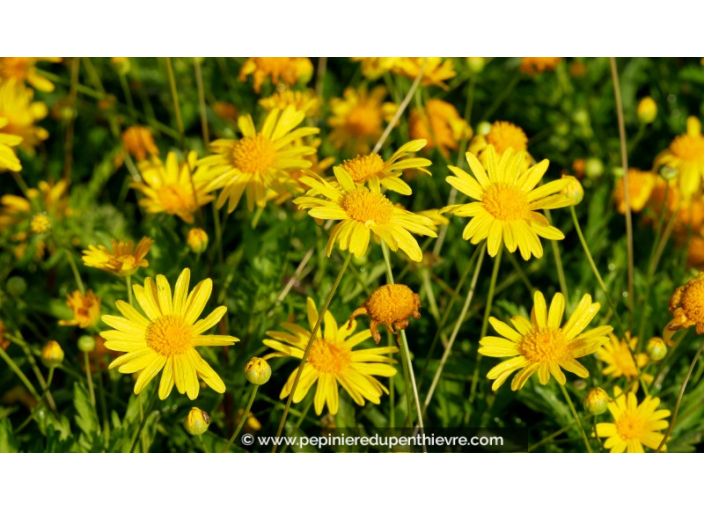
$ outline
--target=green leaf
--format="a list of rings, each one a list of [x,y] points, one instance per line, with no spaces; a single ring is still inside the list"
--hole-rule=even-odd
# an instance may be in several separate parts
[[[18,446],[13,434],[12,425],[8,418],[3,418],[5,419],[0,420],[0,453],[15,453],[19,451]]]

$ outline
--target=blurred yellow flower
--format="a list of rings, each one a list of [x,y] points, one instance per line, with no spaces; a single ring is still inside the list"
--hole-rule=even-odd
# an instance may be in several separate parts
[[[7,170],[16,172],[21,171],[22,167],[20,162],[12,147],[18,146],[22,141],[22,137],[15,135],[0,132],[0,173],[1,173]],[[8,120],[4,118],[0,118],[0,130],[8,125]]]
[[[198,254],[202,253],[207,249],[209,238],[207,234],[203,229],[199,228],[192,228],[188,231],[187,238],[187,243],[189,247],[194,253]]]
[[[461,118],[455,107],[451,104],[438,99],[429,99],[423,109],[413,109],[410,114],[409,123],[410,134],[412,138],[429,140],[425,150],[433,149],[437,146],[445,156],[449,155],[449,151],[457,150],[459,141],[471,138],[473,131],[466,121]]]
[[[293,106],[296,110],[304,113],[306,117],[314,116],[318,111],[322,101],[311,88],[303,91],[295,91],[288,89],[287,90],[279,91],[268,97],[259,100],[259,103],[265,110],[270,111],[274,109],[284,110],[289,106]]]
[[[155,143],[150,129],[143,126],[131,126],[122,133],[122,139],[125,150],[138,160],[145,160],[151,156],[158,156],[159,150]]]
[[[273,84],[277,85],[281,82],[286,85],[291,86],[298,82],[305,83],[311,78],[313,71],[313,66],[310,60],[306,57],[250,57],[241,68],[239,78],[242,81],[246,81],[248,76],[252,74],[254,82],[253,87],[258,94],[262,85],[267,78],[270,78]]]
[[[444,82],[456,76],[453,64],[450,59],[443,59],[443,57],[401,57],[396,63],[394,70],[399,74],[404,75],[411,79],[415,79],[419,73],[422,66],[423,69],[423,75],[421,79],[421,84],[438,86],[444,89],[448,89],[448,87]]]
[[[548,71],[554,70],[562,60],[562,57],[522,57],[520,68],[519,68],[521,72],[531,75],[539,74]]]
[[[51,81],[37,73],[36,64],[39,62],[50,62],[54,63],[62,61],[60,57],[0,57],[0,81],[13,79],[19,82],[25,82],[38,90],[45,92],[53,92],[54,86]]]
[[[541,258],[544,252],[538,236],[548,239],[559,240],[565,238],[561,231],[550,225],[546,217],[537,211],[541,209],[556,209],[574,204],[572,199],[559,193],[571,182],[566,179],[559,179],[537,187],[548,168],[549,162],[544,160],[525,171],[520,170],[526,154],[522,152],[515,153],[509,147],[499,160],[493,146],[489,146],[486,153],[487,168],[469,151],[466,156],[474,177],[457,167],[449,166],[454,175],[446,179],[451,186],[477,201],[468,204],[448,206],[441,211],[472,219],[464,229],[463,238],[476,245],[487,238],[487,249],[490,256],[496,256],[502,243],[512,253],[519,249],[522,257],[527,261],[532,255]]]
[[[7,134],[21,137],[20,146],[32,154],[35,147],[49,136],[48,131],[41,127],[34,125],[48,114],[47,106],[42,102],[32,102],[34,92],[15,80],[11,79],[6,81],[0,81],[0,118],[4,119],[3,125],[0,129],[0,134]]]
[[[240,116],[237,123],[243,136],[240,140],[219,139],[211,143],[211,150],[217,154],[198,160],[198,166],[204,170],[203,178],[209,182],[206,191],[222,190],[215,205],[220,208],[228,201],[228,214],[235,210],[246,190],[248,210],[252,211],[255,205],[260,208],[265,208],[267,201],[284,192],[288,185],[295,184],[291,175],[293,171],[311,167],[312,163],[304,157],[315,153],[316,149],[302,142],[303,137],[319,133],[319,129],[312,127],[295,128],[304,120],[304,113],[296,110],[292,105],[282,111],[275,109],[268,114],[260,131],[257,131],[250,115]]]
[[[487,166],[486,150],[490,145],[494,147],[495,151],[498,156],[502,156],[509,148],[515,152],[524,151],[524,156],[521,171],[529,167],[532,159],[527,152],[527,147],[528,139],[524,131],[518,126],[510,122],[504,121],[496,121],[490,125],[488,133],[484,134],[479,134],[473,138],[469,146],[469,151],[476,155],[481,163]]]
[[[67,326],[78,326],[79,328],[86,329],[97,324],[100,315],[101,305],[101,300],[89,289],[85,295],[76,289],[72,294],[67,294],[67,305],[71,310],[74,316],[71,320],[60,320],[58,325]]]
[[[198,320],[212,294],[212,281],[208,279],[200,281],[189,294],[190,270],[184,269],[177,280],[173,294],[168,281],[163,275],[158,275],[155,281],[147,276],[143,285],[133,285],[135,296],[146,317],[126,302],[118,300],[115,304],[124,317],[106,315],[102,317],[103,322],[115,329],[100,333],[106,340],[105,346],[109,349],[125,353],[110,364],[109,369],[117,368],[120,373],[129,374],[139,372],[133,391],[138,395],[156,375],[163,370],[158,391],[159,398],[163,400],[167,398],[175,385],[179,393],[186,394],[192,400],[198,396],[200,390],[199,377],[216,392],[224,393],[226,388],[222,380],[197,351],[195,347],[208,346],[229,346],[240,340],[232,336],[203,334],[218,323],[227,310],[225,306],[218,307],[205,318]]]
[[[392,70],[403,57],[351,57],[351,61],[361,63],[362,73],[366,78],[373,80]]]
[[[678,183],[683,199],[688,203],[696,192],[700,191],[702,176],[704,172],[704,138],[701,133],[701,122],[696,117],[688,117],[687,122],[687,130],[685,134],[676,137],[670,144],[668,148],[663,151],[655,158],[654,166],[656,170],[663,166],[669,166],[675,168],[679,171]]]
[[[515,316],[510,319],[513,327],[492,317],[489,321],[500,337],[487,336],[480,341],[479,354],[491,357],[511,357],[490,370],[486,377],[493,381],[492,390],[497,390],[515,370],[520,370],[512,380],[511,390],[520,390],[532,375],[537,372],[540,383],[544,385],[548,383],[551,375],[562,385],[567,384],[563,369],[573,373],[582,378],[588,377],[589,371],[576,359],[593,353],[608,340],[607,336],[613,329],[609,326],[600,326],[588,331],[584,331],[600,309],[599,303],[593,303],[589,294],[583,296],[574,312],[565,324],[561,326],[565,308],[565,299],[561,293],[555,293],[548,312],[545,299],[541,292],[536,291],[534,295],[534,306],[529,320],[521,316]]]
[[[371,337],[372,333],[367,329],[355,334],[356,322],[347,322],[339,326],[330,311],[326,311],[323,324],[313,343],[293,398],[294,403],[300,402],[317,382],[314,403],[316,414],[320,415],[326,405],[330,414],[337,414],[339,406],[339,395],[338,384],[342,386],[354,401],[362,407],[366,400],[379,405],[381,395],[388,392],[387,388],[378,381],[377,377],[393,377],[397,371],[392,365],[395,361],[386,355],[398,352],[397,347],[382,347],[354,350],[355,347]],[[267,331],[268,338],[262,343],[278,352],[266,356],[270,357],[291,356],[301,360],[313,329],[319,316],[313,299],[307,298],[307,313],[309,329],[290,323],[280,325],[287,331]],[[295,369],[281,391],[280,398],[285,398],[290,394],[298,369]]]
[[[704,334],[704,273],[700,272],[697,276],[689,281],[684,285],[677,288],[670,299],[669,310],[673,317],[667,327],[669,330],[674,331],[681,329],[686,329],[692,326],[696,326],[697,334]]]
[[[202,206],[212,201],[214,197],[206,193],[205,189],[209,184],[203,177],[203,171],[196,171],[197,154],[192,150],[188,155],[186,160],[179,164],[178,158],[175,152],[168,153],[165,163],[158,157],[142,161],[137,165],[143,180],[139,182],[135,182],[130,185],[146,196],[139,200],[139,204],[147,213],[154,214],[164,213],[178,216],[187,223],[194,223],[194,213]]]
[[[112,240],[112,251],[101,245],[96,246],[90,245],[88,249],[83,251],[82,261],[86,266],[100,269],[114,274],[118,276],[129,276],[133,274],[141,267],[148,267],[148,262],[145,258],[154,241],[147,237],[143,237],[135,248],[133,241]]]
[[[602,371],[603,374],[614,378],[624,377],[630,381],[638,378],[639,369],[644,367],[650,361],[646,353],[637,353],[634,355],[638,339],[632,338],[628,334],[626,339],[619,340],[615,335],[609,334],[609,342],[600,347],[595,354],[598,359],[607,365]],[[652,375],[644,374],[640,377],[647,383],[651,382],[653,379]]]
[[[631,211],[638,212],[642,210],[648,202],[658,177],[657,175],[649,171],[643,171],[633,168],[628,171],[629,202]],[[624,182],[623,178],[618,178],[615,185],[614,196],[618,212],[622,214],[626,214],[626,205],[624,189]]]
[[[30,229],[32,233],[37,234],[41,234],[47,232],[51,226],[51,222],[48,217],[45,213],[38,213],[31,218],[30,225]]]

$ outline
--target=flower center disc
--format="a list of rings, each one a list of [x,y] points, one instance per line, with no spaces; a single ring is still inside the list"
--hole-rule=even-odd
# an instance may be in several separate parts
[[[232,150],[233,166],[240,170],[241,172],[249,174],[261,174],[271,167],[274,161],[276,151],[273,142],[260,134],[255,135],[257,136],[245,137],[238,141]]]
[[[495,147],[497,154],[503,154],[508,148],[512,148],[517,151],[527,149],[527,138],[524,132],[516,126],[499,122],[494,125],[487,136],[487,142]]]
[[[687,318],[697,324],[701,324],[704,323],[704,282],[697,280],[695,280],[688,285],[682,294],[681,301],[681,306]]]
[[[559,362],[567,357],[567,352],[565,338],[561,330],[557,329],[541,329],[529,333],[522,338],[519,347],[519,351],[528,361],[538,363],[544,363]]]
[[[357,183],[363,182],[372,177],[378,174],[383,170],[384,162],[382,158],[377,154],[370,154],[372,155],[359,156],[351,160],[347,160],[341,165],[351,176],[353,180]]]
[[[192,348],[192,340],[193,336],[192,329],[180,316],[163,316],[148,326],[146,332],[146,342],[149,347],[161,355],[168,357],[183,353]]]
[[[344,342],[328,342],[321,338],[317,338],[311,348],[308,359],[312,366],[319,372],[328,373],[339,374],[344,371],[351,361],[351,349],[346,346]]]
[[[522,191],[517,187],[511,184],[503,183],[495,183],[486,189],[482,200],[486,211],[498,220],[507,221],[513,221],[525,218],[528,212],[530,211],[526,193]]]
[[[413,293],[407,286],[400,284],[393,284],[384,286],[373,292],[366,304],[368,312],[371,317],[379,322],[386,324],[391,324],[402,321],[412,315],[417,309]]]
[[[379,193],[375,193],[366,188],[360,188],[347,193],[342,200],[341,205],[350,217],[355,220],[363,223],[367,226],[372,225],[383,225],[390,221],[394,208],[393,204],[384,196]]]
[[[641,437],[643,433],[643,421],[629,411],[624,412],[616,423],[617,433],[625,440],[629,440]]]
[[[192,210],[192,198],[193,194],[186,189],[182,189],[173,185],[169,185],[160,188],[157,193],[158,195],[159,201],[167,213],[172,214],[176,214],[180,212]],[[185,195],[181,192],[189,192],[189,195]]]

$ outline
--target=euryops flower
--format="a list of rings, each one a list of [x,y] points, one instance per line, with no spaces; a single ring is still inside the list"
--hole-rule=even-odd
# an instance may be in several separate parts
[[[556,180],[536,188],[547,170],[549,162],[544,160],[522,172],[520,168],[525,156],[522,152],[515,153],[509,148],[499,160],[492,145],[487,150],[487,164],[486,169],[474,155],[468,152],[466,156],[473,176],[457,167],[449,166],[454,175],[447,178],[447,182],[458,190],[476,201],[466,204],[446,207],[443,211],[462,217],[473,218],[464,229],[463,238],[475,245],[486,239],[489,256],[496,256],[502,243],[511,253],[519,249],[522,257],[527,261],[531,255],[540,258],[543,254],[543,249],[538,236],[548,239],[559,240],[565,238],[561,231],[550,225],[546,217],[537,211],[541,209],[554,209],[568,206],[574,203],[572,199],[560,194],[561,190],[571,183],[566,179]]]
[[[412,109],[409,120],[410,137],[417,139],[427,139],[428,143],[425,149],[429,150],[437,146],[446,157],[450,151],[457,150],[460,141],[469,139],[473,132],[468,123],[461,117],[453,105],[444,101],[436,99],[429,99],[423,109]]]
[[[118,300],[115,304],[124,317],[106,315],[102,317],[103,322],[115,329],[100,333],[106,340],[105,346],[109,349],[125,353],[110,364],[110,369],[117,368],[120,373],[129,374],[139,372],[133,391],[138,395],[158,373],[162,372],[158,392],[160,400],[166,399],[175,385],[179,393],[186,394],[192,400],[198,396],[200,389],[199,378],[218,393],[224,393],[225,385],[220,377],[198,353],[195,347],[210,346],[228,346],[240,340],[232,336],[203,334],[218,323],[227,310],[225,306],[218,307],[205,318],[198,320],[212,294],[212,281],[208,279],[200,281],[189,294],[190,270],[184,268],[177,281],[173,292],[166,277],[158,274],[156,281],[149,277],[145,279],[144,286],[133,284],[134,294],[145,316],[126,302]]]
[[[489,131],[484,134],[478,134],[474,137],[469,145],[469,151],[477,156],[480,162],[486,166],[488,154],[487,150],[489,146],[493,146],[497,156],[502,156],[507,150],[511,149],[515,152],[523,151],[524,155],[524,161],[522,161],[521,170],[527,169],[532,160],[527,151],[528,138],[522,128],[510,122],[504,121],[496,121],[489,126]]]
[[[148,267],[148,262],[145,258],[154,241],[147,237],[143,237],[135,248],[133,241],[112,240],[112,251],[101,245],[96,246],[90,245],[88,249],[83,251],[82,260],[86,266],[100,269],[114,274],[118,276],[129,276],[135,273],[139,267]]]
[[[397,207],[382,193],[378,182],[373,181],[367,185],[357,185],[347,171],[337,166],[334,170],[337,183],[330,183],[317,176],[303,177],[301,181],[312,188],[310,194],[322,194],[324,198],[306,195],[293,201],[302,209],[308,209],[310,216],[319,219],[342,220],[332,229],[327,245],[327,253],[330,257],[334,244],[338,244],[342,251],[348,250],[358,258],[366,254],[372,233],[382,240],[394,251],[401,249],[414,261],[421,261],[423,256],[420,246],[411,233],[437,237],[432,220]]]
[[[264,208],[269,200],[286,191],[286,186],[294,182],[290,172],[311,167],[312,162],[304,157],[315,153],[315,148],[301,142],[304,137],[318,133],[320,129],[312,127],[295,128],[304,120],[304,113],[296,110],[292,105],[282,111],[275,109],[268,114],[260,131],[256,130],[251,116],[247,115],[239,117],[238,124],[243,137],[237,140],[220,139],[211,143],[211,150],[217,154],[198,160],[199,169],[204,169],[203,178],[209,182],[206,191],[221,190],[216,204],[219,209],[227,202],[228,214],[235,210],[242,196],[246,192],[248,210],[253,210],[255,205],[260,208]]]
[[[299,82],[307,82],[312,75],[313,69],[311,61],[306,57],[249,57],[245,64],[241,68],[239,77],[241,81],[246,81],[249,75],[253,75],[253,87],[255,92],[259,93],[262,85],[268,77],[273,85],[277,85],[280,83],[291,86]]]
[[[638,378],[639,374],[639,369],[645,367],[649,361],[646,353],[635,353],[635,349],[638,342],[638,338],[631,338],[629,334],[626,339],[619,340],[615,335],[609,334],[609,341],[599,348],[595,354],[598,359],[603,362],[606,366],[602,371],[603,374],[615,378],[624,377],[630,381]],[[647,384],[653,380],[652,375],[647,374],[643,374],[642,377]]]
[[[520,68],[520,71],[530,75],[534,75],[549,71],[554,70],[561,61],[563,57],[522,57]]]
[[[388,393],[387,389],[376,377],[393,377],[397,370],[391,365],[396,362],[387,355],[398,352],[397,347],[379,347],[354,350],[354,348],[372,336],[368,328],[355,334],[356,324],[353,320],[339,326],[331,312],[326,311],[323,324],[312,346],[293,398],[294,403],[300,402],[317,382],[314,400],[315,413],[320,415],[326,405],[331,414],[337,414],[339,406],[339,396],[338,383],[358,405],[363,406],[366,400],[379,405],[381,394]],[[301,359],[313,329],[318,319],[317,309],[312,299],[307,298],[308,329],[292,323],[282,323],[285,332],[273,331],[266,332],[269,337],[263,343],[277,352],[266,357],[291,356],[297,359]],[[280,398],[285,398],[290,394],[298,369],[295,369],[281,391]]]
[[[49,62],[54,63],[62,61],[60,57],[0,57],[0,81],[13,79],[19,82],[25,82],[36,89],[45,92],[52,92],[55,88],[53,83],[48,79],[38,74],[36,68],[37,62]]]
[[[304,113],[306,117],[314,116],[318,111],[322,102],[313,89],[307,89],[303,91],[296,91],[288,89],[282,91],[278,91],[271,96],[259,100],[259,104],[266,110],[269,111],[276,109],[283,111],[289,106],[293,106],[296,110]]]
[[[46,105],[42,102],[33,102],[34,92],[15,80],[11,79],[6,81],[0,81],[0,118],[4,119],[4,124],[0,129],[0,134],[7,134],[21,137],[20,146],[32,154],[36,146],[49,137],[48,131],[35,124],[47,116],[48,111]]]
[[[77,326],[83,329],[89,328],[97,323],[100,315],[101,305],[101,299],[95,295],[92,290],[88,290],[85,295],[77,290],[67,296],[67,305],[75,316],[71,319],[65,320],[60,320],[59,324],[63,326]]]
[[[131,126],[124,131],[121,136],[123,143],[124,149],[138,160],[145,160],[151,157],[158,156],[159,150],[155,143],[150,129],[143,126]]]
[[[629,169],[628,174],[629,199],[630,209],[634,212],[640,212],[645,206],[650,198],[652,192],[658,178],[657,174],[647,171],[643,171],[636,169]],[[626,214],[626,205],[623,178],[618,178],[615,185],[614,196],[618,212],[622,214]]]
[[[701,122],[696,117],[688,117],[686,133],[677,137],[670,143],[669,147],[656,157],[654,163],[654,168],[658,169],[662,166],[669,166],[675,168],[679,171],[679,188],[685,201],[688,202],[701,187],[702,175],[704,175],[704,137],[701,132]]]
[[[410,317],[417,319],[421,318],[419,311],[421,305],[420,296],[404,284],[388,284],[377,288],[363,304],[360,308],[355,310],[350,317],[350,321],[361,315],[368,315],[371,319],[370,329],[375,342],[379,344],[381,337],[378,331],[379,325],[384,325],[393,334],[398,335],[398,330],[405,330],[408,326]]]
[[[406,76],[410,79],[415,79],[419,73],[422,66],[423,74],[421,80],[421,84],[426,85],[434,85],[446,89],[448,88],[446,81],[457,76],[453,64],[451,60],[440,57],[400,57],[394,68],[395,72]]]
[[[541,292],[536,291],[530,320],[521,316],[514,316],[510,320],[513,327],[493,317],[489,318],[491,324],[500,337],[489,336],[481,339],[479,353],[485,356],[510,358],[491,369],[487,375],[490,380],[495,380],[491,388],[496,391],[512,373],[518,371],[511,383],[511,390],[521,390],[532,374],[538,373],[539,382],[544,385],[549,382],[551,375],[562,385],[566,384],[565,370],[583,378],[588,377],[589,372],[577,359],[596,352],[599,347],[608,341],[607,335],[613,330],[610,326],[602,326],[584,331],[600,309],[599,303],[593,303],[590,295],[585,294],[569,319],[562,325],[565,306],[564,296],[560,293],[555,294],[548,310],[544,296]]]
[[[695,326],[697,334],[704,334],[704,273],[700,272],[696,277],[688,282],[684,285],[677,288],[670,299],[669,309],[673,317],[667,327],[669,330],[674,331]]]
[[[644,446],[653,449],[657,449],[664,436],[660,431],[668,427],[667,417],[671,414],[669,410],[657,410],[660,404],[660,399],[647,396],[639,405],[635,392],[623,393],[620,388],[616,387],[614,400],[608,404],[608,408],[613,418],[613,423],[597,423],[596,428],[597,437],[607,438],[603,446],[612,453],[644,453]]]
[[[7,170],[17,172],[21,170],[22,166],[13,148],[19,145],[22,141],[22,137],[15,135],[0,132],[0,173]],[[0,118],[0,130],[8,125],[8,120],[4,118]]]

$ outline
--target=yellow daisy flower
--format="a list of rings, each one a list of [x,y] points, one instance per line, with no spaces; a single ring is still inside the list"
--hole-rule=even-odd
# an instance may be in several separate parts
[[[0,172],[6,171],[6,170],[18,172],[23,168],[12,147],[18,146],[22,141],[22,137],[16,135],[8,134],[0,132]],[[4,118],[0,118],[0,130],[8,125],[8,120]]]
[[[351,61],[361,63],[362,73],[365,77],[371,80],[375,80],[393,69],[403,57],[351,57]]]
[[[0,134],[7,134],[21,137],[20,146],[30,153],[34,153],[34,147],[47,138],[49,134],[45,129],[34,124],[47,116],[48,111],[46,105],[41,102],[31,102],[35,92],[13,79],[5,81],[0,81],[0,118],[5,119],[4,125],[0,129]]]
[[[249,75],[253,76],[254,83],[253,87],[255,92],[259,93],[261,86],[268,77],[275,86],[282,82],[287,85],[291,86],[298,82],[306,83],[311,77],[313,72],[313,66],[309,58],[305,57],[250,57],[241,68],[239,78],[242,81],[246,81]]]
[[[118,300],[115,304],[124,317],[106,315],[102,317],[103,322],[116,329],[100,333],[106,341],[105,346],[109,349],[125,353],[110,364],[109,369],[117,368],[120,373],[129,374],[139,372],[134,389],[134,394],[139,394],[154,377],[163,369],[158,391],[159,398],[163,400],[169,396],[175,383],[178,393],[185,394],[192,400],[198,396],[200,390],[199,377],[217,393],[224,393],[226,388],[222,380],[197,351],[195,347],[208,346],[229,346],[240,340],[232,336],[203,334],[218,323],[227,310],[225,306],[218,307],[205,318],[198,320],[210,297],[212,290],[212,281],[208,279],[200,281],[189,294],[190,269],[184,269],[177,280],[173,294],[168,281],[163,275],[158,275],[155,281],[147,276],[143,285],[133,285],[135,296],[146,317],[126,302]]]
[[[500,337],[487,336],[480,341],[479,354],[491,357],[511,357],[488,372],[487,377],[494,382],[491,389],[497,390],[511,374],[520,369],[512,381],[511,386],[512,391],[521,390],[532,374],[537,372],[540,383],[544,385],[548,383],[551,375],[562,385],[567,384],[563,369],[573,373],[582,378],[588,377],[589,371],[576,359],[593,353],[608,340],[607,336],[613,329],[609,326],[601,326],[585,332],[584,330],[600,309],[600,303],[592,303],[591,296],[586,293],[567,322],[561,326],[565,307],[564,296],[560,293],[555,293],[548,312],[545,299],[541,292],[536,291],[534,295],[534,306],[529,320],[521,316],[511,318],[512,327],[503,322],[491,317],[489,321]]]
[[[358,258],[366,254],[372,233],[387,244],[391,250],[396,251],[400,248],[414,261],[420,262],[423,256],[420,246],[411,233],[435,237],[434,225],[430,219],[396,207],[380,190],[379,182],[373,181],[367,186],[356,184],[348,172],[338,166],[333,169],[338,182],[330,183],[317,176],[305,177],[301,179],[303,183],[311,187],[311,193],[322,194],[325,198],[310,196],[301,197],[293,201],[302,209],[310,209],[309,215],[318,219],[343,220],[332,229],[327,246],[327,253],[329,257],[335,244],[339,243],[340,250],[348,250]]]
[[[253,211],[255,204],[260,208],[264,208],[268,200],[286,191],[288,185],[294,184],[291,175],[293,171],[311,167],[312,162],[304,157],[315,153],[315,148],[303,143],[295,143],[305,137],[319,132],[319,128],[307,127],[296,128],[304,119],[304,113],[296,110],[292,105],[282,111],[275,109],[268,114],[260,131],[257,131],[250,115],[240,116],[237,123],[243,136],[240,140],[219,139],[211,143],[211,149],[217,154],[198,160],[198,167],[206,169],[202,178],[210,182],[205,191],[222,190],[215,205],[220,208],[228,201],[228,213],[234,211],[246,189],[248,210]]]
[[[630,381],[638,378],[639,368],[643,368],[649,361],[648,355],[644,353],[637,353],[634,360],[634,354],[638,339],[632,338],[628,334],[626,339],[619,340],[615,335],[609,334],[610,341],[599,348],[595,354],[598,359],[607,365],[602,371],[603,374],[614,378],[625,377]],[[652,375],[647,374],[643,374],[642,377],[647,384],[653,380]]]
[[[704,273],[700,272],[696,277],[688,282],[684,285],[677,288],[670,299],[669,310],[673,317],[667,327],[671,331],[675,331],[681,329],[686,329],[695,325],[697,334],[704,334]]]
[[[159,155],[159,150],[155,143],[150,129],[143,126],[131,126],[124,131],[121,136],[123,143],[124,149],[138,160],[145,160],[150,156],[154,157]]]
[[[457,76],[452,61],[448,59],[443,60],[443,57],[401,57],[395,66],[394,71],[411,79],[415,79],[423,65],[423,75],[421,79],[421,84],[426,85],[435,85],[447,90],[448,86],[443,82]]]
[[[522,57],[520,68],[519,68],[521,72],[531,75],[539,74],[548,71],[554,70],[562,60],[562,57]]]
[[[101,305],[101,300],[90,290],[84,295],[78,289],[71,294],[67,295],[67,305],[73,313],[73,319],[67,320],[60,320],[58,325],[67,326],[77,326],[83,329],[87,329],[97,323],[100,315]]]
[[[636,169],[629,169],[628,173],[630,210],[634,212],[638,212],[642,210],[648,202],[658,177],[657,175],[649,171],[643,171]],[[626,205],[623,178],[618,178],[615,185],[614,196],[618,212],[621,214],[626,214]]]
[[[528,138],[522,128],[510,122],[504,121],[496,121],[490,125],[488,133],[475,136],[472,140],[469,146],[469,151],[477,156],[483,165],[487,166],[487,155],[486,150],[490,145],[493,146],[498,156],[502,156],[509,148],[515,152],[524,151],[525,157],[520,170],[525,170],[532,163],[532,157],[528,154],[527,149]]]
[[[101,245],[96,246],[90,245],[88,249],[83,251],[82,261],[86,266],[100,269],[114,274],[118,276],[129,276],[135,273],[139,267],[148,267],[148,261],[144,258],[147,254],[153,244],[153,240],[147,237],[143,237],[135,248],[133,241],[112,240],[112,251]]]
[[[463,238],[475,245],[487,238],[488,254],[493,257],[498,253],[502,241],[510,253],[518,248],[525,261],[532,255],[540,259],[544,253],[538,236],[559,241],[565,237],[557,228],[550,226],[546,217],[536,210],[543,209],[554,209],[571,205],[573,201],[559,192],[571,182],[566,179],[558,179],[535,189],[548,168],[549,162],[544,160],[521,173],[520,166],[526,155],[521,152],[515,153],[509,148],[499,160],[492,145],[487,150],[487,170],[469,151],[466,155],[473,177],[458,167],[448,166],[454,174],[445,180],[454,187],[478,202],[447,207],[442,210],[461,217],[473,217],[463,231]]]
[[[669,166],[679,170],[678,182],[683,198],[688,201],[700,189],[702,177],[704,173],[704,137],[701,132],[701,122],[696,117],[688,117],[687,122],[687,129],[686,134],[678,136],[670,143],[669,147],[656,157],[654,163],[654,168],[658,169],[662,166]]]
[[[344,148],[350,152],[359,153],[366,153],[370,151],[371,144],[376,142],[382,134],[384,121],[389,122],[397,111],[397,105],[383,101],[387,93],[383,86],[376,87],[369,93],[364,85],[358,89],[348,88],[343,92],[343,98],[332,98],[329,103],[332,115],[327,122],[332,129],[329,138],[336,148]]]
[[[55,89],[52,82],[46,78],[37,74],[36,65],[40,61],[56,63],[61,61],[61,57],[0,57],[0,80],[7,80],[14,79],[18,82],[26,82],[36,89],[45,92],[51,92]]]
[[[408,184],[400,178],[404,170],[412,169],[419,170],[431,176],[431,172],[424,168],[433,164],[429,159],[408,157],[423,148],[426,144],[426,140],[411,140],[398,149],[388,161],[384,161],[378,154],[363,155],[343,162],[340,167],[348,173],[356,184],[362,184],[368,182],[372,185],[377,186],[382,185],[388,189],[406,195],[412,195],[412,190]]]
[[[304,113],[306,117],[314,116],[318,111],[322,102],[313,89],[307,89],[303,91],[295,91],[287,89],[282,91],[278,91],[271,96],[259,100],[259,103],[265,110],[270,111],[274,109],[284,110],[289,106],[293,106],[296,110]]]
[[[610,453],[644,453],[644,445],[652,449],[657,449],[664,436],[659,431],[668,428],[668,421],[664,419],[671,415],[669,410],[657,410],[660,404],[660,399],[647,396],[640,405],[634,392],[623,393],[621,388],[615,387],[615,400],[608,404],[608,408],[614,420],[614,423],[597,423],[596,428],[597,437],[608,438],[604,443],[604,447],[610,450]],[[667,450],[665,445],[662,450]]]
[[[179,161],[175,152],[169,152],[165,163],[156,157],[149,160],[141,161],[138,165],[143,181],[132,183],[132,187],[143,193],[145,197],[139,200],[139,205],[144,208],[147,213],[153,214],[164,213],[178,216],[187,223],[193,223],[194,219],[193,214],[202,206],[212,201],[214,197],[204,192],[208,182],[203,179],[203,172],[196,172],[197,154],[192,150],[188,155],[186,160],[179,165]]]
[[[418,139],[428,139],[428,145],[424,148],[429,151],[437,146],[444,155],[448,156],[450,151],[457,150],[459,141],[468,139],[472,136],[473,130],[466,121],[462,119],[454,106],[444,101],[436,99],[429,99],[423,109],[413,109],[410,114],[409,121],[410,137]]]
[[[339,327],[331,311],[326,311],[321,334],[315,338],[292,400],[298,404],[317,381],[314,403],[316,413],[320,416],[325,405],[333,416],[338,412],[339,402],[338,383],[358,405],[363,406],[366,400],[379,405],[381,395],[388,392],[387,388],[378,381],[377,377],[393,377],[396,373],[396,369],[390,365],[396,362],[386,355],[398,352],[397,347],[381,347],[353,350],[358,345],[372,337],[371,331],[367,329],[355,334],[356,322],[346,322]],[[270,357],[291,356],[301,360],[313,329],[318,319],[317,309],[312,299],[308,297],[307,302],[308,329],[292,323],[285,323],[281,325],[287,332],[270,331],[266,334],[271,337],[262,343],[278,352],[266,356]],[[280,398],[285,398],[290,394],[298,369],[295,369],[281,391]]]

